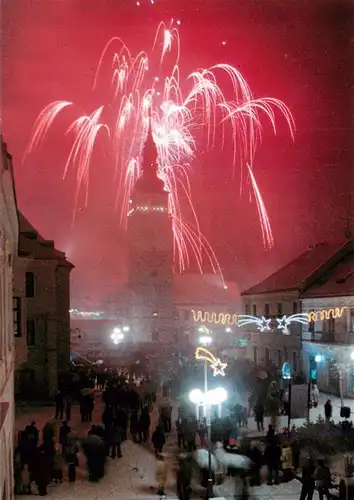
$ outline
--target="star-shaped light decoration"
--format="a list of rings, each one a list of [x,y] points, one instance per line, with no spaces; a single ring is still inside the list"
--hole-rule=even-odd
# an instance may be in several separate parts
[[[219,358],[217,358],[214,363],[210,364],[211,369],[212,367],[213,372],[213,376],[215,376],[220,375],[225,376],[225,370],[227,366],[227,363],[223,363]]]
[[[263,316],[262,316],[260,321],[259,321],[257,329],[261,332],[263,333],[265,331],[270,331],[271,329],[270,324],[271,320],[270,318],[268,319]]]
[[[291,322],[286,315],[282,315],[284,316],[281,318],[276,318],[277,323],[277,329],[282,331],[283,334],[288,335],[290,334],[288,327],[289,326]]]

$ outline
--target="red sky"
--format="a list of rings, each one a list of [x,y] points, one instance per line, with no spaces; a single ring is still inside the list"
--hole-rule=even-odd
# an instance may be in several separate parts
[[[240,288],[251,284],[296,255],[311,244],[342,238],[351,207],[350,194],[353,190],[353,144],[351,132],[353,111],[351,95],[354,79],[350,56],[353,27],[349,1],[267,0],[155,0],[154,6],[147,0],[140,0],[140,7],[132,0],[3,0],[3,131],[14,160],[19,205],[25,214],[45,237],[55,239],[58,248],[64,250],[76,266],[73,276],[73,297],[77,298],[86,296],[97,297],[114,289],[122,281],[126,264],[124,255],[125,237],[114,209],[114,197],[110,159],[102,142],[94,155],[88,208],[82,202],[74,226],[72,220],[75,186],[75,171],[63,181],[62,174],[70,143],[63,133],[68,123],[64,115],[56,123],[43,146],[22,163],[22,158],[35,118],[44,106],[53,100],[66,99],[73,101],[85,112],[92,112],[106,98],[104,87],[94,96],[91,91],[96,66],[105,42],[114,35],[121,36],[133,53],[151,48],[157,24],[161,21],[169,22],[171,18],[180,19],[181,51],[180,67],[183,78],[193,70],[221,62],[230,63],[241,71],[257,97],[270,96],[284,100],[293,113],[297,127],[295,145],[291,142],[283,120],[279,118],[277,138],[273,138],[265,121],[264,139],[256,157],[255,174],[266,204],[274,233],[275,247],[271,253],[263,250],[255,203],[250,203],[247,188],[239,199],[239,173],[232,179],[231,146],[227,140],[223,153],[217,148],[196,157],[191,175],[194,199],[203,229],[214,247],[227,277],[237,280]]]

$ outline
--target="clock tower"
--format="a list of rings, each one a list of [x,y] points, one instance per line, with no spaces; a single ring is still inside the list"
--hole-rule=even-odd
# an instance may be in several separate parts
[[[164,343],[169,343],[175,340],[174,323],[175,315],[173,297],[173,239],[171,218],[168,209],[168,194],[164,188],[164,184],[157,174],[157,162],[158,158],[157,149],[153,139],[150,116],[149,128],[143,152],[142,173],[136,184],[130,203],[130,211],[128,219],[128,234],[130,245],[129,259],[130,320],[135,340],[144,342],[154,340]]]

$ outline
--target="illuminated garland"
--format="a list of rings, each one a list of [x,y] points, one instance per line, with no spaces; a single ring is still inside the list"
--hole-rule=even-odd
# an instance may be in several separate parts
[[[251,324],[255,324],[260,332],[271,331],[271,324],[272,318],[267,318],[263,316],[259,317],[251,315],[240,315],[227,313],[205,312],[200,310],[196,311],[192,308],[193,319],[195,322],[208,323],[212,323],[216,325],[234,325],[238,327],[242,327]],[[276,324],[277,329],[282,331],[283,334],[288,334],[290,333],[288,328],[291,323],[299,323],[305,325],[309,323],[315,322],[320,318],[321,320],[333,318],[334,319],[338,319],[342,317],[344,312],[347,308],[346,306],[339,308],[333,308],[314,311],[307,313],[299,313],[288,316],[284,315],[280,318],[276,318],[277,326]]]
[[[197,311],[193,309],[191,311],[193,316],[193,320],[196,322],[206,323],[210,323],[226,325],[237,325],[237,314],[210,312],[204,312],[200,310]]]

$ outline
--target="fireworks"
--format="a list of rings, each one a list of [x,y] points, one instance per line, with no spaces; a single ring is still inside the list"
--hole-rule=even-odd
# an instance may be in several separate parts
[[[64,176],[70,167],[75,167],[77,174],[76,203],[81,189],[85,189],[87,199],[92,153],[101,134],[106,134],[114,159],[114,177],[117,187],[117,206],[124,224],[129,211],[129,202],[135,183],[141,172],[141,154],[148,128],[150,112],[152,119],[152,130],[158,153],[158,175],[162,179],[169,194],[169,210],[172,218],[176,267],[181,271],[187,268],[193,253],[201,272],[203,257],[207,256],[215,273],[220,270],[216,257],[210,245],[199,229],[198,219],[193,207],[189,173],[193,161],[198,154],[196,136],[203,132],[208,147],[223,146],[227,140],[232,141],[232,162],[235,167],[246,168],[258,209],[264,245],[271,248],[274,244],[271,228],[264,203],[252,169],[255,153],[261,140],[262,124],[262,115],[268,119],[273,130],[276,134],[276,111],[284,117],[292,137],[294,133],[294,122],[290,112],[284,103],[274,98],[255,99],[246,81],[237,69],[227,64],[217,64],[208,69],[194,71],[182,83],[180,72],[180,36],[173,19],[168,27],[163,22],[158,26],[150,58],[144,50],[133,57],[124,42],[118,36],[109,40],[101,55],[93,86],[95,90],[102,83],[107,61],[111,62],[109,101],[88,115],[78,117],[66,130],[73,135],[73,141],[64,170]],[[56,117],[74,104],[68,101],[56,101],[45,107],[35,122],[32,136],[25,155],[41,144]],[[223,73],[231,84],[230,96],[226,96],[219,82]],[[217,145],[216,132],[219,126],[221,131],[221,142]],[[159,62],[159,74],[153,73],[150,66],[156,67]],[[166,74],[166,65],[172,59],[170,72]]]

